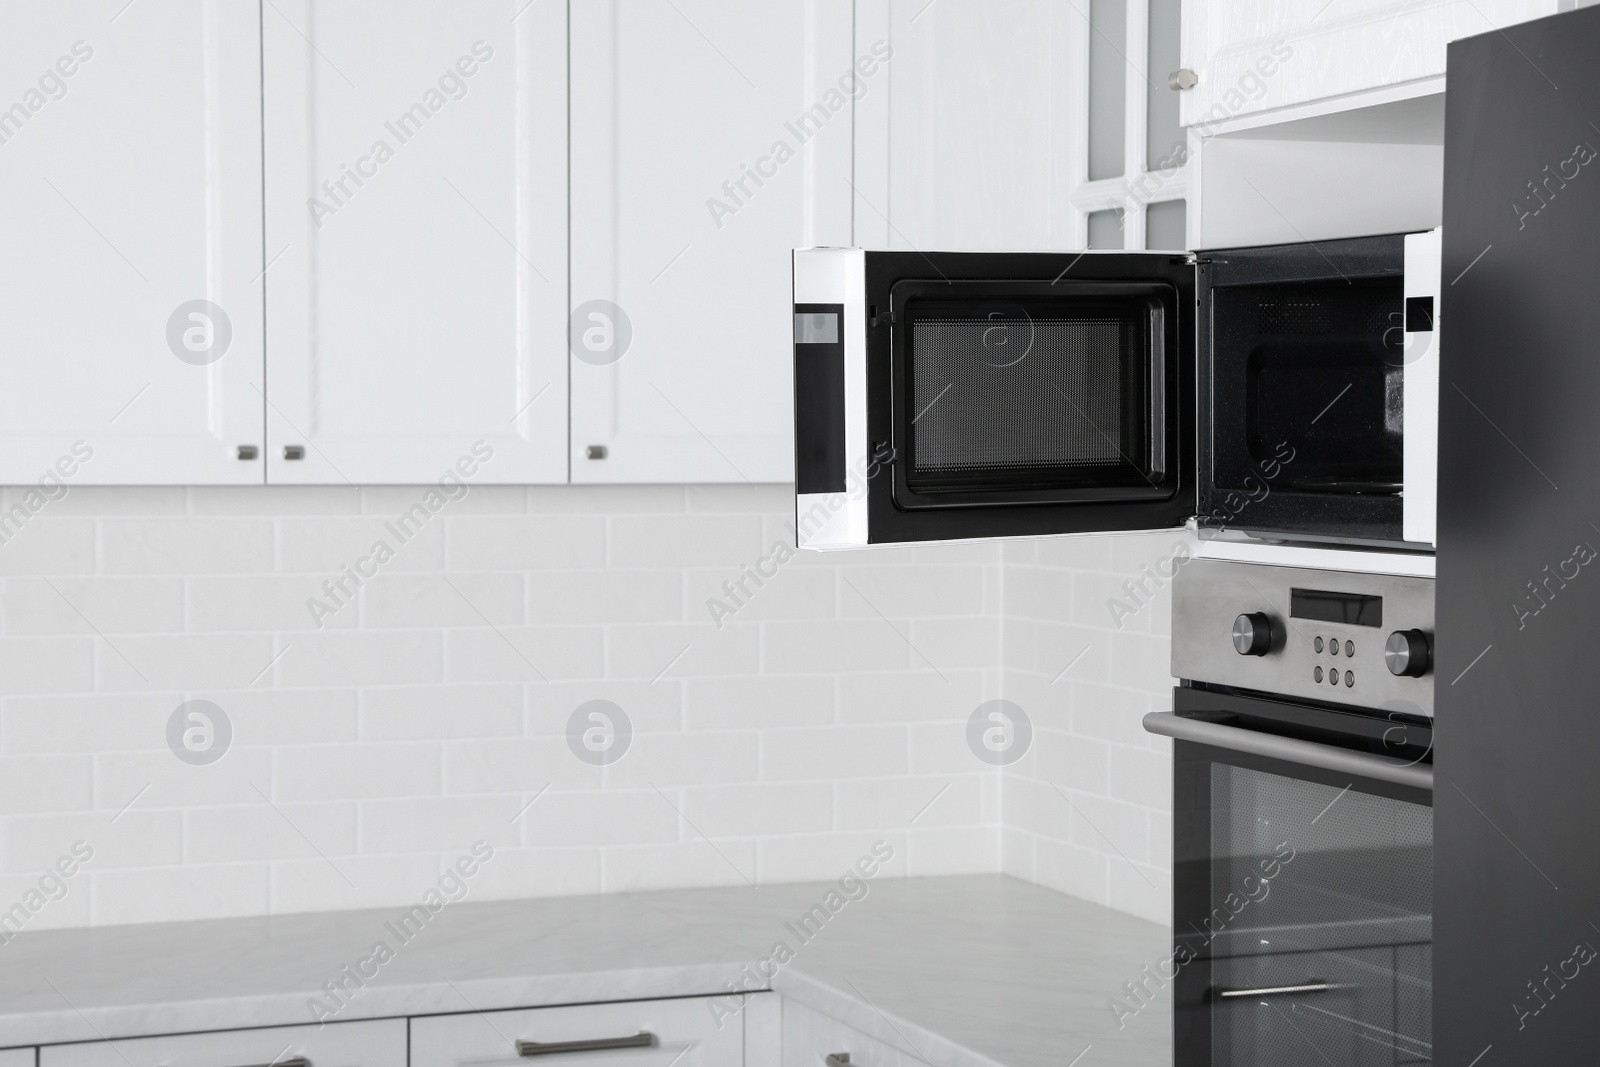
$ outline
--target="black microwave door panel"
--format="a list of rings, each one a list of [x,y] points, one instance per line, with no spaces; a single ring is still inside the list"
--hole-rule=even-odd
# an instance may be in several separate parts
[[[1311,535],[1333,530],[1352,540],[1402,541],[1403,430],[1404,234],[1396,234],[1286,245],[1199,252],[1200,526]]]
[[[1195,270],[1191,257],[1160,253],[957,253],[873,252],[866,255],[867,423],[870,454],[891,456],[867,494],[871,543],[891,543],[1181,527],[1195,512]]]

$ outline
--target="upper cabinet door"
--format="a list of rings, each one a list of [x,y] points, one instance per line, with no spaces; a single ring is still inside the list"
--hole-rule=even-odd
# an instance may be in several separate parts
[[[925,0],[861,0],[856,13],[858,42],[884,41],[893,55],[857,105],[855,244],[872,249],[971,251],[1022,251],[1084,248],[1084,224],[1072,194],[1086,176],[1085,136],[1091,41],[1087,2],[929,3]],[[1116,39],[1114,55],[1120,56],[1127,46]]]
[[[263,12],[268,329],[269,337],[268,480],[301,483],[413,483],[433,481],[464,457],[476,482],[518,483],[567,481],[566,4],[523,0],[273,0]]]
[[[1406,86],[1425,79],[1444,77],[1447,43],[1557,12],[1562,0],[1444,0],[1420,5],[1412,0],[1337,0],[1333,2],[1286,3],[1281,0],[1229,0],[1225,3],[1183,0],[1183,66],[1197,72],[1198,84],[1182,93],[1181,114],[1184,125],[1206,125],[1277,108],[1323,101],[1363,91],[1392,88],[1400,95],[1442,91],[1442,84]],[[1164,84],[1169,71],[1151,71],[1152,80]]]
[[[574,482],[786,482],[792,480],[792,391],[791,248],[850,242],[850,167],[854,97],[879,90],[870,42],[852,47],[851,0],[750,3],[740,0],[587,0],[571,7],[572,106],[571,467]]]
[[[0,16],[0,68],[12,74],[0,106],[0,197],[6,205],[5,251],[0,258],[0,483],[34,483],[47,475],[77,484],[261,482],[258,452],[262,439],[262,288],[259,4],[242,0],[101,0],[74,4],[7,4]]]

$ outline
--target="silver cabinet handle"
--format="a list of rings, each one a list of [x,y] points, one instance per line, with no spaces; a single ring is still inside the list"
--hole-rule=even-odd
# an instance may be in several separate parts
[[[621,1049],[653,1047],[657,1045],[656,1035],[647,1031],[642,1031],[637,1034],[624,1037],[593,1039],[559,1042],[537,1042],[522,1040],[516,1042],[517,1055],[526,1058],[540,1056]]]
[[[1169,88],[1175,91],[1183,91],[1192,88],[1198,84],[1198,77],[1192,69],[1182,68],[1169,74],[1168,80]]]
[[[289,1058],[276,1060],[268,1064],[250,1065],[248,1067],[311,1067],[311,1062],[306,1056],[297,1056]]]
[[[851,1063],[850,1053],[831,1053],[827,1055],[824,1061],[824,1067],[850,1067]]]
[[[1213,990],[1215,996],[1222,999],[1243,998],[1254,998],[1328,992],[1342,987],[1322,980],[1315,980],[1301,984],[1243,989],[1217,988]]]
[[[1182,717],[1170,712],[1152,712],[1143,717],[1143,725],[1147,732],[1221,748],[1378,780],[1433,792],[1433,767],[1410,762],[1193,718]]]

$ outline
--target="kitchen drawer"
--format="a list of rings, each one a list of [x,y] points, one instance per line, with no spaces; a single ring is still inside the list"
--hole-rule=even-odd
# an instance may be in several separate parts
[[[35,1067],[37,1051],[34,1047],[27,1048],[0,1050],[0,1067]]]
[[[916,1058],[818,1012],[785,998],[782,1005],[783,1048],[782,1067],[823,1067],[827,1056],[834,1053],[848,1053],[851,1067],[929,1067],[926,1061]]]
[[[301,1056],[313,1067],[406,1067],[406,1027],[403,1018],[317,1025],[265,1028],[47,1046],[40,1050],[39,1067],[241,1067],[245,1065],[283,1064],[287,1060]],[[0,1067],[12,1067],[7,1061],[0,1061]]]
[[[743,1065],[743,1017],[725,1016],[719,1029],[710,997],[685,998],[423,1017],[411,1019],[411,1067],[450,1067],[548,1064],[552,1067],[617,1067],[621,1062],[633,1067],[736,1067]],[[518,1057],[517,1042],[548,1044],[627,1038],[646,1032],[655,1036],[653,1047],[636,1049],[553,1051],[548,1054]]]

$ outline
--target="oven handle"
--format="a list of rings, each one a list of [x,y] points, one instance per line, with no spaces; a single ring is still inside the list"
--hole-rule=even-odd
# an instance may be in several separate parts
[[[1359,776],[1433,792],[1433,771],[1431,765],[1410,762],[1193,718],[1182,717],[1170,712],[1153,712],[1143,718],[1145,731],[1177,739]]]

